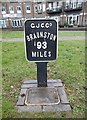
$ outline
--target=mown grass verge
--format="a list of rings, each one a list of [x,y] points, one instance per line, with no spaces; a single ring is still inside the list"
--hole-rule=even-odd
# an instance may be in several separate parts
[[[2,104],[3,118],[84,118],[85,114],[85,92],[83,88],[84,85],[85,87],[85,42],[83,41],[78,41],[59,41],[59,55],[58,59],[54,62],[52,62],[48,63],[48,79],[61,79],[64,83],[66,92],[69,100],[72,107],[72,111],[68,112],[59,112],[39,113],[22,113],[18,112],[15,106],[18,99],[18,97],[20,90],[21,84],[22,84],[24,80],[28,79],[36,79],[36,65],[35,63],[27,62],[25,58],[24,47],[24,43],[20,42],[14,43],[3,42],[2,45],[2,63],[3,67],[2,71],[3,79],[2,83],[3,87],[3,94],[2,99],[3,103]]]
[[[24,34],[24,32],[22,31],[2,31],[2,37],[3,39],[16,38],[23,38]]]
[[[0,43],[0,119],[2,116],[2,43]]]

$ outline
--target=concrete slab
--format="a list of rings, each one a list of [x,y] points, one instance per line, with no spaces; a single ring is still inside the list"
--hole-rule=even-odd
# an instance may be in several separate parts
[[[63,86],[61,87],[57,87],[59,94],[61,97],[61,103],[69,104],[69,101],[68,101],[66,93]]]
[[[18,112],[34,112],[32,113],[42,112],[41,106],[17,106]]]
[[[46,87],[37,87],[37,81],[35,80],[26,80],[21,87],[21,89],[17,103],[17,105],[18,111],[23,112],[43,112],[56,111],[54,112],[59,111],[70,111],[71,109],[69,102],[67,98],[66,91],[65,93],[64,87],[61,80],[48,80],[47,83],[48,81],[48,86]]]
[[[43,109],[44,113],[46,111],[47,112],[51,112],[51,111],[55,112],[62,111],[70,111],[71,109],[71,108],[69,104],[61,104],[61,103],[58,105],[51,106],[47,107],[49,106],[44,106]]]

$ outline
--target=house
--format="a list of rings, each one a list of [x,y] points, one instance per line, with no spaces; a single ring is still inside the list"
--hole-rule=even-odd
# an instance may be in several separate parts
[[[77,26],[87,26],[87,1],[81,0],[4,0],[2,1],[0,0],[0,28],[10,28],[14,29],[17,28],[23,28],[24,24],[24,22],[26,19],[37,18],[52,18],[58,20],[60,28],[61,27],[66,26],[70,27]]]

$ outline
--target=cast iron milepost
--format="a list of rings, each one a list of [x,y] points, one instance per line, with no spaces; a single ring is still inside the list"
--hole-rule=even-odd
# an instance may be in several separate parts
[[[58,39],[57,33],[58,35],[57,21],[53,19],[29,19],[31,20],[26,20],[25,23],[25,43],[26,57],[28,61],[31,61],[36,63],[37,65],[37,86],[40,87],[47,87],[47,64],[48,62],[56,59],[57,57],[57,37]]]
[[[21,111],[31,112],[31,108],[33,112],[45,112],[43,111],[48,112],[48,108],[51,111],[53,111],[53,107],[55,111],[67,111],[71,110],[69,103],[67,100],[67,97],[65,93],[64,88],[62,84],[61,80],[55,80],[55,82],[52,80],[48,81],[48,86],[50,86],[51,87],[47,87],[47,63],[56,59],[58,54],[58,41],[58,27],[57,20],[51,19],[31,19],[25,21],[25,45],[26,57],[28,61],[31,61],[36,63],[37,65],[37,82],[32,80],[30,81],[25,81],[24,83],[24,90],[21,89],[21,96],[19,96],[19,99],[17,103],[18,109]],[[39,108],[41,105],[41,109],[37,109],[39,105]],[[59,84],[57,85],[55,87],[55,84]],[[25,85],[25,82],[26,83],[28,84]],[[60,104],[60,105],[57,104],[61,103]],[[37,108],[35,107],[36,105],[37,107]],[[21,107],[22,105],[22,109]],[[60,101],[61,100],[63,101]]]

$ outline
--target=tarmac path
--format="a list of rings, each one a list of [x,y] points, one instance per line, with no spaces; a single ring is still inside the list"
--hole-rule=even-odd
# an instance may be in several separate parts
[[[86,40],[86,37],[84,36],[72,36],[74,37],[70,36],[59,36],[58,39],[59,41],[68,40]],[[14,38],[10,39],[12,38],[7,39],[4,39],[0,38],[0,42],[23,42],[25,40],[22,38]]]

